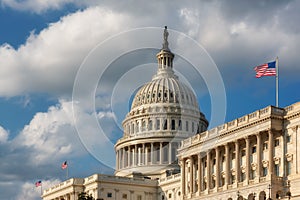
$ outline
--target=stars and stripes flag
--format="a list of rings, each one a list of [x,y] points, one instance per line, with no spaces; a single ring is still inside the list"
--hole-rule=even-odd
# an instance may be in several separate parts
[[[62,163],[61,167],[62,169],[66,169],[68,166],[67,161],[66,161]]]
[[[42,181],[37,181],[35,184],[36,187],[42,186]]]
[[[259,78],[263,76],[276,76],[277,72],[276,74],[276,61],[271,61],[273,62],[266,63],[255,67],[254,69],[256,72],[256,78]]]

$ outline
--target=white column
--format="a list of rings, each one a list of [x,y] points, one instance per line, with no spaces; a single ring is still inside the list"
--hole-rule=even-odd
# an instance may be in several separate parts
[[[230,156],[229,153],[229,145],[228,142],[225,146],[225,156],[226,160],[225,169],[225,185],[229,185],[229,174],[230,176],[229,172],[230,174],[229,163]]]
[[[127,164],[128,167],[131,166],[132,162],[131,164],[131,149],[129,145],[128,148],[128,166]]]
[[[237,139],[235,142],[235,153],[236,151],[235,158],[236,163],[235,161],[235,164],[236,178],[236,182],[237,184],[240,180],[240,155],[239,142]]]
[[[145,157],[145,143],[143,143],[142,146],[142,153],[141,157],[142,155],[141,161],[144,166],[146,162]]]
[[[160,142],[160,162],[158,163],[162,164],[163,162],[163,144],[164,143]]]
[[[169,147],[168,151],[169,149],[168,156],[168,161],[170,165],[172,162],[172,142],[169,142],[168,149]]]
[[[192,156],[190,156],[190,175],[189,173],[190,177],[190,193],[194,193],[194,160]]]
[[[268,131],[269,135],[268,147],[269,151],[269,175],[272,175],[273,173],[274,166],[273,163],[274,163],[273,158],[274,157],[273,154],[273,148],[274,150],[273,143],[273,134],[271,130]]]
[[[210,155],[210,151],[207,151],[207,171],[206,175],[207,181],[207,189],[209,190],[211,186],[211,172],[210,174],[211,170],[211,166],[210,159],[211,161]]]
[[[218,147],[215,148],[216,156],[216,188],[218,188],[220,184],[219,185],[220,181],[220,152]]]
[[[147,165],[148,165],[148,148],[146,145],[145,150],[144,157],[145,155],[144,160],[144,164]]]
[[[262,163],[261,160],[261,137],[260,133],[258,133],[256,134],[257,140],[257,175],[259,181],[261,174]]]
[[[140,160],[142,159],[141,154],[141,147],[138,147],[138,165],[141,165],[142,161]]]
[[[248,137],[245,138],[246,146],[246,181],[247,185],[249,183],[250,171],[250,138]]]
[[[151,152],[150,150],[151,164],[155,163],[154,162],[154,150],[153,143],[151,143]]]
[[[182,158],[181,162],[180,160],[181,164],[181,184],[182,196],[184,197],[186,194],[185,187],[186,189],[185,173],[186,169],[185,171],[186,168],[185,163],[185,158]]]
[[[199,152],[198,157],[198,190],[199,196],[202,190],[202,179],[203,181],[202,174],[202,167],[201,156]]]

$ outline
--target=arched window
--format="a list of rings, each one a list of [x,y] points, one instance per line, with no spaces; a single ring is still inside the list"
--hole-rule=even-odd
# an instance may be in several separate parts
[[[172,119],[171,122],[171,129],[174,130],[175,130],[175,119]]]
[[[153,127],[152,120],[149,120],[148,125],[148,130],[152,130],[152,125]]]
[[[166,130],[167,130],[168,126],[168,122],[167,119],[164,119],[163,129]]]

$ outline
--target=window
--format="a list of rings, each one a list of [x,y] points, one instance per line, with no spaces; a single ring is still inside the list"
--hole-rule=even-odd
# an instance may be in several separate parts
[[[256,146],[253,146],[252,149],[252,154],[255,153],[256,153]]]
[[[123,194],[122,197],[123,199],[127,199],[127,194]]]
[[[107,197],[110,198],[112,197],[112,193],[107,193]]]
[[[178,130],[182,130],[182,121],[180,119],[178,122]]]
[[[235,181],[235,175],[231,174],[231,183],[232,185]]]
[[[242,182],[245,181],[246,177],[246,175],[243,171],[241,174],[241,180]]]
[[[170,192],[169,197],[170,198],[172,198],[172,194]]]
[[[149,120],[148,126],[148,130],[152,130],[152,120]]]
[[[187,120],[186,123],[186,131],[189,131],[189,125]]]
[[[145,131],[146,129],[146,121],[143,121],[142,124],[142,131]]]
[[[192,122],[192,133],[194,133],[194,122]]]
[[[268,143],[266,142],[264,143],[263,144],[263,150],[267,150],[268,148]]]
[[[212,187],[214,188],[216,185],[216,181],[214,180],[212,180]]]
[[[245,150],[242,150],[241,155],[242,157],[246,155],[246,154]]]
[[[158,118],[156,121],[156,130],[160,130],[160,120]]]
[[[142,196],[140,195],[138,195],[137,198],[137,200],[142,200]]]
[[[176,120],[172,119],[171,124],[171,129],[174,130],[175,130],[175,121]]]
[[[288,161],[287,164],[287,176],[291,175],[292,165],[291,161]]]
[[[250,175],[250,179],[254,179],[256,175],[255,169],[254,171],[252,168]]]
[[[267,176],[268,172],[268,171],[267,167],[263,167],[263,176]]]
[[[287,143],[290,143],[291,141],[291,135],[287,135],[286,138]]]
[[[274,145],[275,147],[279,146],[280,142],[280,140],[279,139],[275,139]]]
[[[168,125],[167,120],[166,118],[164,121],[164,125],[163,129],[166,130],[167,130]]]
[[[277,164],[275,164],[275,175],[278,176],[279,176],[280,171],[279,170],[279,165]]]

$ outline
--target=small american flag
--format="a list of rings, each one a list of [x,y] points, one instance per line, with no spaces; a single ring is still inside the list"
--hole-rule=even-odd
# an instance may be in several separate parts
[[[37,181],[35,184],[36,187],[38,187],[42,185],[42,181]]]
[[[62,169],[66,169],[68,166],[67,161],[66,161],[62,163],[61,167]]]
[[[266,63],[255,67],[254,69],[256,72],[256,78],[259,78],[263,76],[276,76],[276,61],[271,62],[267,63]]]

